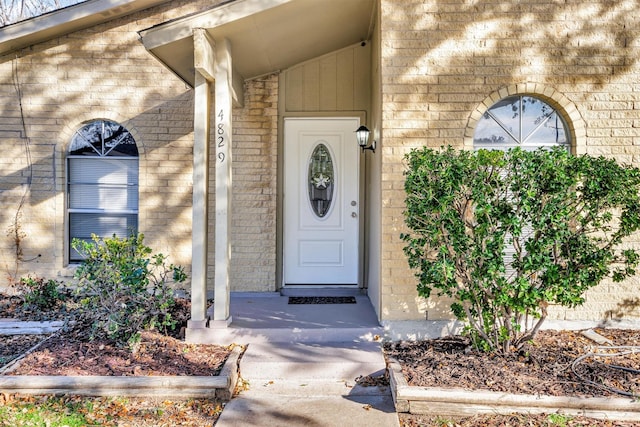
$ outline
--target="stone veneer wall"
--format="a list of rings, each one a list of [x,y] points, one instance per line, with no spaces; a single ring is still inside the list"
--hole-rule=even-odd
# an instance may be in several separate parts
[[[436,299],[424,301],[417,297],[415,280],[408,268],[399,236],[403,229],[403,157],[412,147],[427,146],[435,148],[447,145],[470,150],[475,121],[492,103],[509,94],[526,93],[542,97],[561,110],[572,127],[574,151],[614,158],[620,162],[640,166],[640,17],[637,2],[571,0],[560,2],[549,0],[502,1],[426,0],[380,0],[381,21],[382,163],[382,308],[385,320],[450,319],[447,302]],[[637,291],[640,280],[635,277],[621,284],[604,283],[588,293],[586,305],[572,310],[554,309],[553,317],[564,320],[622,318],[640,318],[640,302]]]

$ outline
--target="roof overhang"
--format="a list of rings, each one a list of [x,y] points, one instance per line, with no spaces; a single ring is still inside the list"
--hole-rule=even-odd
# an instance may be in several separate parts
[[[375,0],[236,0],[206,11],[165,23],[140,32],[141,40],[147,50],[192,87],[195,77],[193,39],[193,28],[205,28],[213,40],[228,39],[231,46],[234,70],[246,80],[277,71],[370,38],[375,5]]]
[[[56,37],[86,28],[157,5],[167,2],[169,0],[90,0],[54,11],[0,28],[0,56]]]

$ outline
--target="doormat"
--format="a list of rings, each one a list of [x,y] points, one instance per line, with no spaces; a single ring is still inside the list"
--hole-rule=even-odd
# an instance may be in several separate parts
[[[296,297],[290,296],[288,300],[288,304],[355,304],[356,300],[354,296],[324,296]]]

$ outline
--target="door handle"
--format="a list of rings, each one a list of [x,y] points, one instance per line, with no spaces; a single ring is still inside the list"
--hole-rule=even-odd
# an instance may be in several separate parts
[[[351,215],[352,218],[356,218],[357,217],[357,213],[356,212],[352,212]]]

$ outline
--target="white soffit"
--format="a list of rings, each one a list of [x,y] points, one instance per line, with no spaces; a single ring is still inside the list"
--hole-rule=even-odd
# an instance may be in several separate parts
[[[53,11],[46,14],[0,28],[0,56],[25,47],[108,21],[131,13],[167,2],[169,0],[89,0],[84,2]]]
[[[368,39],[370,34],[376,0],[237,0],[204,12],[167,23],[139,32],[145,48],[187,83],[194,84],[192,28],[206,28],[213,39],[228,39],[231,43],[233,66],[242,77],[247,79],[284,69],[299,63]]]

